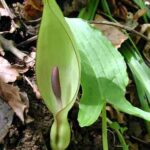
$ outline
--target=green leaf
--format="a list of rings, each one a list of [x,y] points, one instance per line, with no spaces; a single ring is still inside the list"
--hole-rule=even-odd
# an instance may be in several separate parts
[[[83,93],[80,103],[80,108],[78,116],[78,119],[80,126],[88,126],[95,122],[99,115],[104,104],[105,100],[116,108],[126,113],[140,117],[150,121],[150,113],[144,111],[133,106],[125,99],[124,94],[125,96],[126,87],[128,83],[128,78],[126,70],[126,65],[122,56],[117,50],[100,31],[93,27],[88,24],[87,22],[80,19],[66,19],[73,33],[79,48],[80,52],[82,70],[81,77],[81,81]]]
[[[104,85],[100,82],[100,78],[107,78],[118,84],[125,92],[125,86],[126,86],[128,82],[128,78],[126,72],[126,66],[123,60],[123,58],[117,50],[112,45],[102,33],[97,30],[97,29],[90,26],[84,21],[80,19],[67,19],[67,21],[74,35],[79,47],[80,53],[82,70],[81,81],[82,86],[83,90],[83,97],[81,98],[80,109],[78,119],[81,126],[89,125],[95,122],[99,115],[103,106],[105,99],[105,95],[101,94]]]
[[[121,48],[121,51],[127,62],[132,73],[133,77],[135,81],[136,86],[141,106],[142,109],[148,112],[150,112],[150,106],[149,108],[150,98],[150,69],[145,63],[143,59],[133,46],[128,42],[128,41],[124,43]],[[148,132],[149,134],[150,132],[150,122],[147,122],[146,120],[146,125]]]
[[[110,128],[114,129],[118,136],[118,138],[121,144],[123,150],[129,150],[129,147],[126,143],[124,139],[123,133],[128,129],[125,127],[121,127],[118,122],[112,122],[108,120],[108,121]]]
[[[145,92],[145,96],[146,95],[150,103],[150,68],[146,65],[144,61],[138,54],[135,50],[130,44],[126,42],[126,43],[122,45],[121,50],[122,53],[126,60],[128,64],[130,69],[131,69],[133,76],[136,82],[136,84],[138,87],[137,83],[139,83],[141,87],[144,87],[142,88]]]
[[[81,68],[82,68],[81,77],[81,82],[83,91],[82,92],[82,96],[79,107],[80,105],[79,117],[78,119],[82,121],[79,121],[80,125],[81,126],[85,124],[89,125],[96,121],[102,109],[104,104],[104,99],[102,99],[102,97],[100,89],[98,88],[99,86],[98,80],[92,66],[91,67],[90,62],[86,56],[82,51],[80,51],[80,55],[82,59]]]
[[[137,116],[150,121],[150,113],[144,111],[138,108],[131,105],[131,103],[130,103],[125,99],[124,95],[124,91],[116,84],[106,79],[101,79],[101,80],[105,86],[103,86],[103,92],[107,99],[108,103],[112,104],[114,107],[128,114]]]
[[[89,0],[88,3],[88,5],[80,11],[79,15],[77,16],[80,18],[87,20],[92,20],[94,18],[96,10],[98,6],[99,2],[99,0]]]
[[[79,56],[77,51],[77,47],[71,32],[59,8],[54,0],[44,0],[44,7],[42,19],[38,39],[37,49],[36,66],[36,74],[38,87],[43,98],[46,104],[49,109],[53,114],[54,118],[54,122],[51,129],[51,144],[53,149],[64,149],[68,146],[70,139],[70,128],[68,123],[67,116],[68,112],[73,105],[76,99],[80,83],[80,65]]]
[[[107,15],[112,16],[109,6],[107,2],[107,0],[103,0],[101,1],[101,5],[103,9],[103,10]]]

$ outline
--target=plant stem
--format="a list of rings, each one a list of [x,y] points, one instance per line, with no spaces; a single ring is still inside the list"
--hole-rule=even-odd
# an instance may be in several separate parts
[[[99,2],[99,0],[89,0],[87,7],[86,7],[82,9],[81,10],[78,16],[78,18],[81,18],[87,20],[93,20],[93,19],[95,15],[95,13],[97,9]]]
[[[109,6],[107,2],[107,0],[102,0],[101,3],[102,7],[104,10],[104,12],[111,16],[111,12],[109,8]]]
[[[107,124],[106,111],[106,102],[103,107],[102,114],[102,130],[103,144],[103,150],[108,150],[108,146],[107,133]]]
[[[107,117],[107,122],[110,126],[110,128],[111,128],[117,133],[118,137],[119,140],[123,150],[128,150],[128,145],[126,143],[122,133],[121,133],[119,129],[116,128],[111,126],[111,125],[113,122],[108,118]]]

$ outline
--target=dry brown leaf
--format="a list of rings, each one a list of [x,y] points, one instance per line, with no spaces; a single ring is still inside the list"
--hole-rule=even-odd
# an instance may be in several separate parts
[[[109,115],[110,115],[110,119],[111,119],[115,120],[113,119],[117,120],[118,123],[125,124],[126,123],[125,119],[125,115],[117,110],[113,109],[111,106],[107,106],[106,109]]]
[[[17,87],[7,84],[1,79],[0,80],[0,97],[1,97],[6,101],[16,114],[22,121],[23,123],[24,121],[24,113],[27,108],[27,107],[21,100],[19,93],[19,89]]]
[[[28,96],[26,92],[20,92],[20,96],[22,101],[26,106],[26,109],[24,113],[24,123],[28,124],[29,123],[33,122],[35,120],[33,118],[28,115],[29,105],[29,101]]]
[[[2,57],[0,57],[0,78],[3,79],[4,82],[6,83],[10,82],[14,82],[17,78],[19,75],[19,74],[16,69],[12,68],[10,63],[5,59]]]
[[[105,36],[109,39],[116,48],[119,48],[121,45],[128,37],[124,34],[116,27],[108,25],[100,24],[95,24],[96,28],[97,28],[102,31]],[[96,15],[95,20],[93,20],[97,22],[102,21],[107,21],[99,15]]]
[[[36,19],[40,17],[41,17],[43,8],[42,0],[26,0],[24,4],[24,15],[26,20],[31,20]]]
[[[147,9],[140,9],[134,14],[133,19],[137,21],[140,17],[144,16],[145,13],[146,15]]]

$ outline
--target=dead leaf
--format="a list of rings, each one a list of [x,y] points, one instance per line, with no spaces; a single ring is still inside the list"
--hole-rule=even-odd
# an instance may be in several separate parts
[[[3,101],[1,97],[0,99],[0,143],[1,143],[3,139],[6,135],[8,132],[13,120],[14,113],[13,111],[7,103]]]
[[[42,0],[26,0],[24,3],[24,10],[23,8],[24,12],[24,15],[26,20],[31,20],[36,19],[40,17],[41,17],[43,8]]]
[[[108,25],[100,24],[95,24],[96,28],[97,28],[102,31],[105,36],[109,39],[116,48],[119,48],[124,41],[128,38],[126,35],[121,32],[121,30],[120,30],[116,27]],[[93,20],[98,22],[101,21],[107,21],[99,15],[96,15],[95,20]]]
[[[0,80],[0,97],[1,97],[6,101],[16,114],[22,121],[23,123],[24,121],[24,113],[27,108],[27,107],[21,100],[19,92],[19,88],[5,83],[1,78]]]
[[[137,21],[138,21],[138,19],[144,15],[145,13],[146,15],[147,9],[140,9],[134,14],[133,19]]]
[[[26,106],[26,108],[24,114],[24,119],[25,117],[24,121],[26,124],[30,123],[34,121],[34,119],[28,115],[29,105],[29,101],[28,96],[26,92],[20,92],[20,96],[22,101]]]
[[[15,47],[13,41],[5,39],[4,37],[0,35],[0,44],[1,44],[3,49],[11,52],[12,53],[18,58],[24,62],[27,67],[33,67],[35,63],[35,58],[35,54],[33,55],[32,53],[36,53],[35,52],[31,52],[31,54],[30,54],[28,55]]]
[[[112,107],[111,106],[107,106],[106,109],[109,115],[110,115],[110,119],[113,120],[117,120],[118,123],[125,124],[126,123],[125,119],[125,115],[117,110],[116,110]]]
[[[3,79],[4,82],[6,83],[10,82],[14,82],[17,78],[19,75],[19,73],[15,70],[17,69],[12,68],[10,63],[5,59],[2,57],[0,57],[0,78]]]

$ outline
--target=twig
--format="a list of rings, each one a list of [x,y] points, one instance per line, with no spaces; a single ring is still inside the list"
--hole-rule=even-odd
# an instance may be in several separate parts
[[[138,138],[134,136],[131,136],[133,139],[143,144],[148,145],[150,144],[150,143]]]
[[[30,43],[36,40],[37,40],[37,35],[34,36],[30,38],[25,41],[21,42],[22,43],[17,44],[18,47],[29,44]]]
[[[28,77],[24,75],[25,76],[23,76],[26,81],[31,87],[33,90],[33,91],[38,99],[42,98],[41,97],[41,95],[38,89],[36,84],[34,82],[34,84],[30,81]]]
[[[101,24],[113,26],[118,27],[122,29],[124,29],[128,31],[137,34],[135,35],[141,36],[141,37],[149,42],[150,42],[150,39],[146,36],[139,32],[135,30],[130,27],[117,23],[106,21],[88,21],[88,23],[97,24]]]
[[[28,23],[40,23],[41,19],[42,18],[37,18],[39,19],[31,20],[25,21]]]

